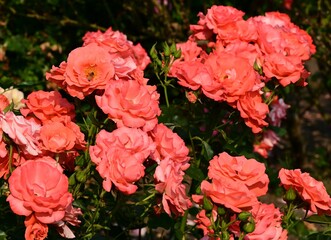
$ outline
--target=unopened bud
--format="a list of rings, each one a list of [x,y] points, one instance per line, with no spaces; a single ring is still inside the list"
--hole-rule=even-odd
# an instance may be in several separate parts
[[[203,198],[203,208],[208,212],[212,211],[213,207],[213,203],[205,196]]]
[[[217,210],[218,215],[223,216],[226,212],[225,208],[221,207],[218,207]]]
[[[247,222],[247,220],[251,217],[251,213],[247,212],[241,212],[238,216],[238,218],[240,221]]]
[[[240,227],[243,232],[248,233],[252,233],[255,229],[255,222],[253,221],[249,222],[241,222]]]
[[[297,196],[296,192],[293,188],[289,188],[286,192],[284,196],[284,200],[287,201],[293,201],[295,200]]]

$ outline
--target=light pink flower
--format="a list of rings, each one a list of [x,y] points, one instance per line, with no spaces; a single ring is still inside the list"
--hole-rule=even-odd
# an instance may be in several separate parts
[[[5,114],[0,114],[0,126],[2,127],[2,131],[6,133],[20,148],[25,154],[29,154],[33,156],[36,156],[41,153],[39,140],[40,138],[40,132],[41,126],[33,121],[25,119],[23,116],[17,116],[12,112],[8,112]]]
[[[285,117],[286,119],[286,112],[289,107],[290,109],[290,105],[287,105],[282,98],[279,99],[277,98],[270,104],[271,110],[268,115],[269,117],[269,121],[272,126],[275,126],[280,127],[281,123],[281,122]]]
[[[145,131],[149,131],[154,128],[158,121],[157,117],[159,116],[161,112],[159,106],[159,96],[156,91],[156,87],[141,85],[139,82],[132,80],[125,81],[121,80],[116,81],[110,81],[105,90],[104,94],[101,96],[95,96],[97,104],[104,113],[108,114],[108,117],[114,121],[118,127],[126,126],[136,128],[141,128]]]
[[[236,182],[246,185],[249,190],[254,193],[257,197],[266,194],[268,187],[269,179],[265,172],[266,168],[264,164],[258,162],[254,159],[247,159],[243,156],[236,156],[238,157],[230,156],[228,153],[224,152],[216,156],[209,162],[208,173],[208,177],[212,179],[219,179],[221,182],[223,178],[231,179]]]
[[[271,130],[268,130],[263,133],[263,137],[259,144],[254,144],[254,152],[258,153],[265,158],[269,157],[268,156],[268,152],[272,150],[275,145],[277,145],[280,140],[280,139],[276,134],[275,132]]]
[[[64,217],[66,208],[72,201],[72,195],[68,191],[68,179],[62,172],[63,170],[55,160],[49,157],[45,157],[34,160],[30,160],[18,167],[13,171],[9,179],[9,186],[10,194],[7,199],[13,212],[19,215],[28,216],[32,214],[36,217],[36,219],[42,223],[47,224],[53,223],[60,220]]]

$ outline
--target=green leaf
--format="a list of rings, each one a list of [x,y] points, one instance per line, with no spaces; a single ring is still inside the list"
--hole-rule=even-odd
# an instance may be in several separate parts
[[[323,215],[313,215],[305,219],[306,222],[314,223],[323,224],[331,224],[331,216]]]
[[[201,182],[202,181],[206,178],[205,177],[202,171],[198,168],[192,165],[185,171],[188,176],[189,176],[193,179]]]

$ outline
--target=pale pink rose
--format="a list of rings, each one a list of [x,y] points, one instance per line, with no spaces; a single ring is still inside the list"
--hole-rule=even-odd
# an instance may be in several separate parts
[[[43,148],[46,150],[56,153],[58,153],[70,150],[74,148],[75,144],[76,136],[72,129],[68,127],[66,127],[63,123],[59,122],[53,122],[49,121],[41,127],[40,133],[40,137],[43,144]]]
[[[202,193],[211,199],[214,203],[223,205],[227,208],[231,209],[233,211],[238,213],[244,210],[249,210],[258,203],[257,197],[253,192],[248,189],[246,185],[239,182],[232,181],[231,179],[225,178],[220,179],[214,178],[211,183],[205,180],[201,184],[201,189]]]
[[[166,158],[170,158],[173,161],[178,163],[182,165],[182,170],[186,170],[189,166],[188,162],[190,158],[188,155],[190,150],[186,147],[185,143],[181,137],[166,126],[160,122],[150,133],[156,145],[156,150],[152,153],[151,158],[157,161],[157,162],[161,161]]]
[[[208,9],[207,12],[205,21],[208,28],[213,30],[216,34],[225,26],[234,22],[241,20],[245,13],[230,6],[217,6],[215,5]]]
[[[6,133],[19,147],[25,154],[29,154],[33,156],[36,156],[41,153],[39,140],[40,138],[40,132],[41,126],[33,121],[28,120],[21,116],[17,116],[12,112],[8,112],[5,114],[0,114],[0,126],[2,127],[2,131]]]
[[[58,232],[62,237],[66,238],[71,239],[75,238],[75,236],[71,229],[69,228],[67,224],[69,224],[73,226],[80,226],[78,225],[82,222],[77,218],[82,215],[82,212],[80,208],[74,208],[71,203],[67,208],[63,219],[55,223],[54,224]]]
[[[186,185],[182,184],[184,173],[181,168],[182,164],[173,161],[169,157],[161,161],[155,171],[154,177],[156,181],[155,189],[159,192],[163,194],[162,198],[162,202],[163,208],[166,213],[171,216],[172,213],[176,215],[183,215],[186,210],[191,207],[192,203],[186,193]]]
[[[159,96],[156,91],[156,87],[142,85],[138,82],[133,80],[123,81],[124,80],[110,81],[105,90],[104,95],[95,97],[97,104],[107,116],[117,124],[117,127],[128,126],[126,127],[141,128],[147,132],[154,128],[158,121],[157,117],[159,116],[161,112],[159,106]]]
[[[38,90],[40,91],[35,91],[28,95],[27,99],[22,101],[25,103],[26,107],[20,109],[23,116],[34,116],[41,121],[44,122],[51,120],[54,121],[58,121],[62,119],[66,116],[69,116],[72,121],[75,117],[75,108],[73,104],[69,103],[67,99],[63,98],[58,91],[44,92],[46,91]]]
[[[48,225],[37,220],[33,213],[32,215],[27,216],[24,222],[26,228],[25,233],[25,239],[28,240],[42,240],[48,237]]]
[[[264,103],[260,94],[256,91],[252,92],[249,92],[238,100],[237,103],[237,107],[240,113],[240,115],[244,120],[246,125],[251,128],[251,129],[253,133],[257,133],[261,132],[263,127],[268,125],[268,124],[265,120],[266,117],[269,111],[268,105]]]
[[[60,87],[64,88],[71,96],[76,97],[82,100],[88,95],[90,95],[94,90],[99,89],[105,89],[107,82],[114,77],[115,72],[111,57],[107,51],[104,48],[100,47],[95,43],[90,44],[82,47],[77,48],[70,52],[67,61],[65,68],[63,82],[60,83]],[[52,72],[45,77],[49,80],[51,80],[56,77],[56,71]]]
[[[233,103],[248,92],[252,90],[257,80],[257,74],[249,63],[247,59],[239,57],[224,52],[216,54],[210,54],[205,64],[212,69],[212,74],[213,80],[211,83],[207,82],[203,82],[202,86],[202,90],[204,94],[208,97],[213,99],[217,101],[226,101],[230,103]]]
[[[271,110],[268,115],[269,117],[269,121],[272,126],[275,126],[280,127],[282,119],[285,119],[286,117],[286,112],[289,107],[290,109],[290,105],[287,105],[282,98],[279,99],[277,98],[270,104]]]
[[[219,179],[221,182],[223,178],[227,178],[240,183],[246,185],[249,190],[254,193],[257,197],[265,194],[268,190],[268,186],[269,180],[268,176],[265,172],[266,168],[264,164],[259,162],[254,159],[247,159],[243,156],[236,156],[238,157],[230,156],[227,152],[223,152],[214,157],[209,163],[208,172],[208,177],[212,179]]]
[[[63,174],[63,170],[55,160],[49,157],[44,157],[37,159],[27,161],[13,171],[8,181],[9,185],[10,194],[7,199],[13,212],[19,215],[28,216],[32,214],[36,217],[36,219],[42,223],[47,224],[53,223],[62,219],[65,215],[65,210],[72,201],[72,195],[68,191],[68,178]]]
[[[291,188],[295,190],[298,194],[302,200],[308,204],[308,209],[315,213],[320,214],[330,214],[331,212],[330,207],[331,209],[331,199],[324,186],[323,182],[317,180],[311,177],[309,173],[301,173],[301,169],[288,170],[282,168],[279,172],[279,176],[282,186],[287,190]]]

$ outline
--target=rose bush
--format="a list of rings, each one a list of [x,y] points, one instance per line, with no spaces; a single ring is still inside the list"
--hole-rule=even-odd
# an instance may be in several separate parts
[[[271,11],[263,16],[244,18],[245,13],[233,7],[215,6],[200,14],[198,23],[190,27],[191,33],[186,42],[169,45],[165,42],[161,51],[154,45],[150,51],[150,57],[140,44],[135,45],[122,33],[109,28],[105,31],[88,32],[84,35],[82,46],[71,51],[66,60],[51,68],[45,75],[51,89],[34,91],[21,100],[23,94],[12,88],[0,92],[0,158],[1,196],[5,196],[12,214],[25,217],[25,239],[43,239],[59,235],[65,238],[130,237],[130,230],[146,228],[150,235],[158,227],[169,229],[169,238],[174,236],[179,239],[190,237],[208,239],[286,239],[297,222],[318,220],[319,215],[330,215],[331,199],[323,184],[298,169],[292,170],[281,169],[279,173],[280,183],[285,193],[281,207],[262,199],[274,186],[268,175],[273,173],[266,159],[271,149],[282,140],[277,131],[289,107],[278,94],[283,87],[305,86],[308,74],[303,65],[316,50],[309,35],[291,22],[286,14]],[[295,213],[296,209],[310,210],[312,216],[298,219]],[[150,79],[145,76],[149,62],[155,71]],[[157,79],[158,85],[152,85]]]

